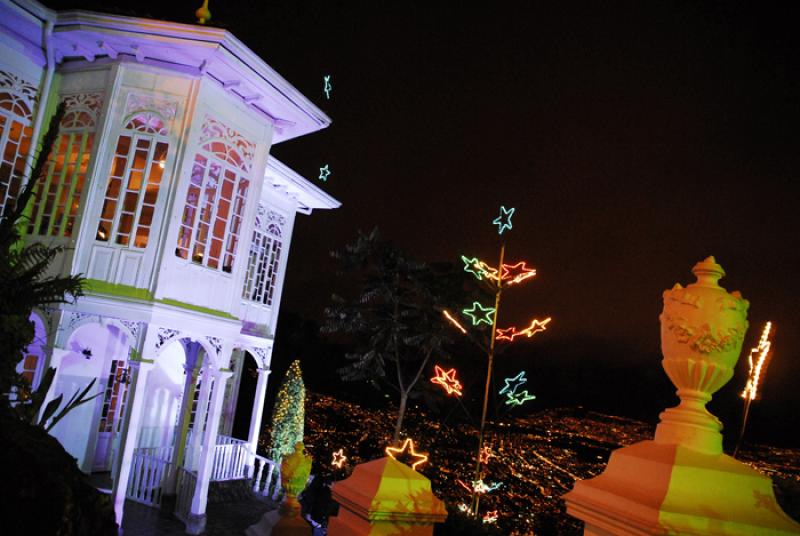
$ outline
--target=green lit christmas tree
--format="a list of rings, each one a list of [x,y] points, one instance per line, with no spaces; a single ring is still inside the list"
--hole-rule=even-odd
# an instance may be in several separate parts
[[[291,365],[284,378],[276,398],[272,419],[272,429],[269,453],[270,458],[279,464],[284,456],[292,453],[297,442],[302,442],[304,435],[304,417],[305,389],[299,360],[295,360]]]

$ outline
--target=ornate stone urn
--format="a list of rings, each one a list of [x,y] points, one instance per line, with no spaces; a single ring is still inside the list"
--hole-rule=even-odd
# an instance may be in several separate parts
[[[655,442],[679,444],[709,454],[722,453],[722,423],[705,408],[712,395],[731,379],[735,365],[740,355],[743,339],[748,326],[747,315],[749,304],[737,290],[730,294],[717,283],[726,274],[712,256],[694,265],[692,271],[698,280],[684,288],[679,284],[663,293],[664,307],[660,316],[663,359],[662,364],[666,373],[677,388],[680,404],[661,413],[655,436]]]
[[[282,461],[280,469],[281,473],[281,481],[286,492],[286,497],[280,508],[282,515],[290,516],[299,514],[300,510],[300,504],[296,497],[304,490],[311,471],[312,459],[305,451],[303,442],[297,442],[294,450],[291,455],[285,457]]]

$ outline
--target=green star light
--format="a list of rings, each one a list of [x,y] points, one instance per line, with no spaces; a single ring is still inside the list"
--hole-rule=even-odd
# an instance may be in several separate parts
[[[501,212],[499,216],[492,223],[499,226],[498,234],[502,235],[505,229],[511,229],[512,227],[511,218],[515,211],[513,207],[507,210],[504,206],[501,206]]]
[[[492,325],[492,319],[488,318],[495,312],[495,309],[490,307],[486,308],[482,307],[479,302],[474,302],[471,308],[462,310],[463,314],[471,318],[473,326],[476,326],[483,322],[489,325]],[[482,316],[481,318],[478,318],[479,315],[475,314],[479,311]]]
[[[478,267],[480,262],[478,258],[468,258],[462,254],[461,258],[465,265],[464,271],[468,273],[475,275],[478,280],[482,280],[482,276],[486,273]]]
[[[507,398],[506,405],[521,405],[525,402],[537,398],[533,395],[530,395],[527,390],[525,390],[519,393],[507,393]]]

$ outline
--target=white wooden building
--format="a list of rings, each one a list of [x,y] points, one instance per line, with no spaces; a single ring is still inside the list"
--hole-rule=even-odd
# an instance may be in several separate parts
[[[86,473],[110,471],[117,522],[121,522],[125,497],[159,507],[163,496],[175,498],[175,514],[186,522],[189,533],[203,531],[209,482],[251,477],[256,491],[268,493],[272,464],[255,454],[288,253],[296,214],[338,207],[340,203],[269,155],[272,145],[325,128],[331,120],[233,35],[222,29],[82,11],[55,12],[32,0],[0,0],[0,209],[14,202],[32,161],[32,140],[38,140],[58,102],[67,103],[55,151],[30,212],[26,239],[65,246],[52,271],[86,275],[88,293],[74,304],[44,309],[32,315],[38,334],[18,368],[37,386],[46,367],[58,368],[49,397],[70,396],[94,379],[100,396],[69,415],[51,430]],[[259,373],[248,438],[229,437],[244,359],[255,359]]]

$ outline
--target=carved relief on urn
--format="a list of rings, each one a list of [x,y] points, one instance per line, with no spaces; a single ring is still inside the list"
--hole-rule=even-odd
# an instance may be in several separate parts
[[[698,280],[685,288],[678,284],[663,293],[664,306],[660,319],[661,324],[662,366],[674,385],[681,400],[679,405],[662,413],[655,440],[664,443],[678,443],[706,453],[722,453],[721,422],[704,408],[712,395],[730,380],[739,357],[744,336],[748,327],[747,314],[749,303],[738,291],[729,293],[717,283],[726,274],[712,256],[694,265],[692,271]]]

